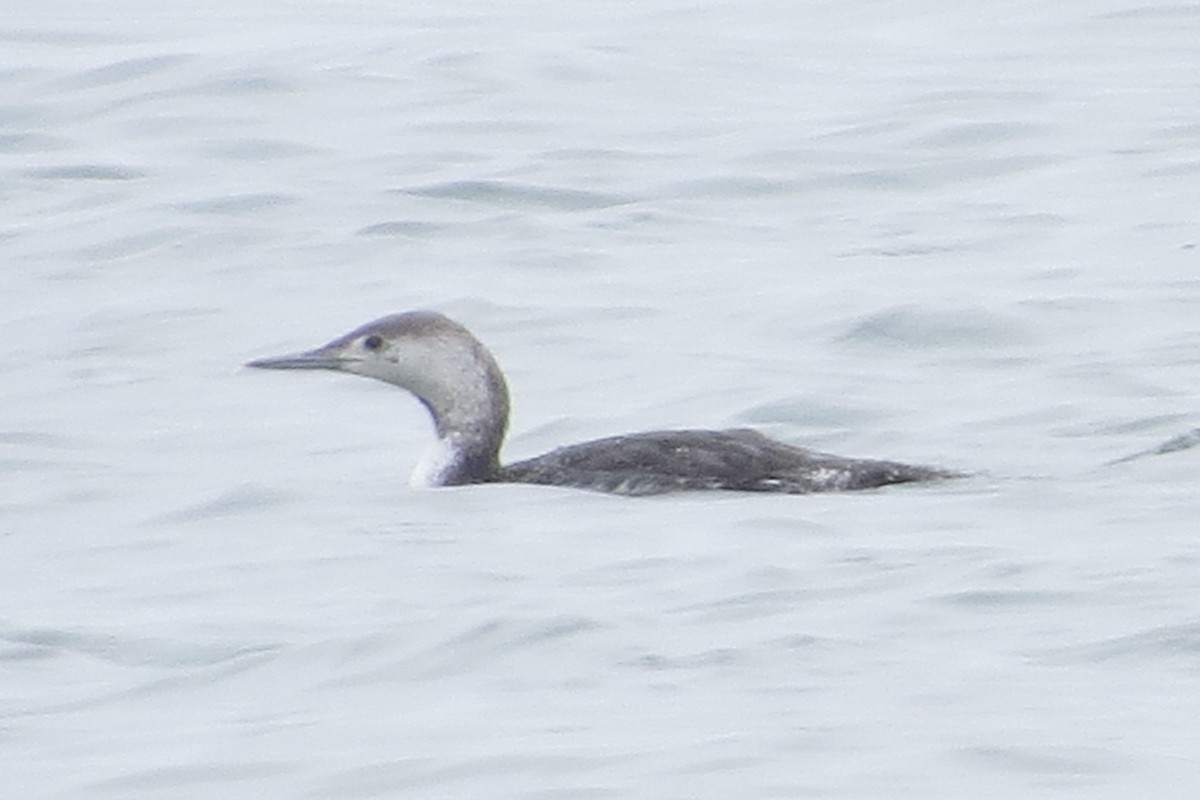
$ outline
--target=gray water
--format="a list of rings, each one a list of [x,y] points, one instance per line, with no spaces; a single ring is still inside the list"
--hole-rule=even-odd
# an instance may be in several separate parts
[[[1103,466],[1199,427],[1200,8],[1193,3],[1069,2],[421,3],[215,1],[185,8],[147,2],[12,2],[0,20],[0,758],[6,795],[25,798],[881,798],[1193,796],[1200,788],[1200,593],[1196,449]],[[747,427],[835,453],[936,464],[974,473],[962,481],[857,494],[796,497],[691,494],[637,500],[541,487],[495,486],[414,492],[405,480],[431,430],[419,404],[391,387],[355,378],[245,371],[245,360],[317,345],[374,316],[422,306],[442,310],[475,330],[506,366],[515,404],[509,459],[591,437],[663,427]]]

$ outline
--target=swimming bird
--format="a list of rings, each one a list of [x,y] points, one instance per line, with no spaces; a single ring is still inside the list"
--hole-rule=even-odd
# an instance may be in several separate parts
[[[845,458],[786,444],[749,429],[656,431],[605,438],[567,446],[528,460],[501,466],[499,453],[508,425],[510,402],[505,378],[494,357],[464,326],[434,311],[409,311],[374,320],[314,350],[252,361],[247,366],[268,369],[314,369],[344,372],[378,379],[409,391],[428,409],[438,436],[419,461],[410,481],[413,486],[448,486],[501,482],[566,486],[627,495],[648,495],[680,490],[730,490],[802,494],[875,488],[887,485],[955,477],[959,474],[936,468],[887,461]]]

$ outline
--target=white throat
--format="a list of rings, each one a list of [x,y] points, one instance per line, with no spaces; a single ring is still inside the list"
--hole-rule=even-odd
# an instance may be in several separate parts
[[[409,485],[414,488],[430,488],[446,485],[447,479],[454,471],[461,459],[461,451],[454,441],[454,436],[438,437],[426,447],[409,478]]]

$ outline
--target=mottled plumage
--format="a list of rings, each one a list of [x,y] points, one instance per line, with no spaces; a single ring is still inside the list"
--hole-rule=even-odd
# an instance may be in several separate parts
[[[627,495],[647,495],[679,490],[730,490],[802,494],[875,488],[885,485],[952,477],[952,472],[888,461],[851,459],[813,451],[773,440],[752,429],[660,431],[613,437],[562,447],[547,454],[501,468],[499,475],[501,481],[563,485]]]

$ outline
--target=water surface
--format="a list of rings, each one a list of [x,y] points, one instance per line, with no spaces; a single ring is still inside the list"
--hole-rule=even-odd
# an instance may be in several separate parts
[[[216,0],[183,10],[147,3],[38,2],[0,21],[0,292],[7,302],[0,323],[0,764],[21,797],[1042,797],[1121,798],[1153,788],[1178,797],[1198,789],[1197,449],[1102,466],[1200,427],[1196,208],[1200,208],[1200,13],[1189,3],[786,3],[455,3],[439,6],[302,1],[265,8]],[[430,430],[418,403],[385,385],[331,376],[252,373],[242,362],[318,344],[377,315],[433,307],[463,321],[495,350],[515,393],[510,458],[586,438],[658,427],[747,426],[832,452],[937,464],[974,473],[966,481],[840,496],[689,495],[634,500],[537,487],[490,486],[415,493],[404,482]]]

